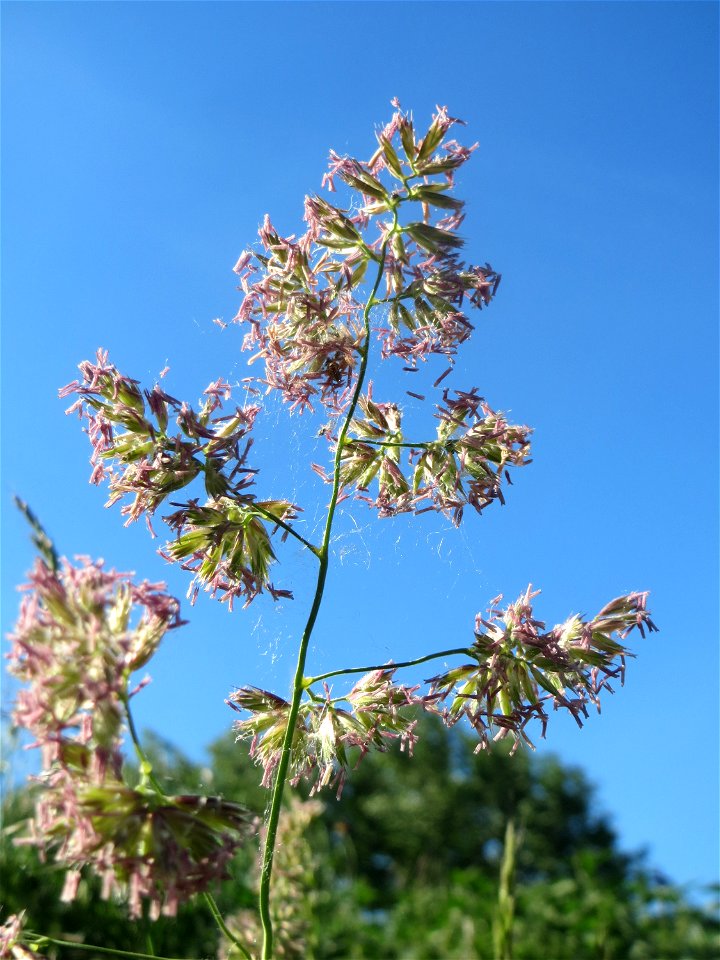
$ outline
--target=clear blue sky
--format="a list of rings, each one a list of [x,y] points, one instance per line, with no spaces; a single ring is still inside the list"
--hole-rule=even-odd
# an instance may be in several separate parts
[[[64,416],[56,388],[74,378],[76,365],[104,345],[120,368],[150,386],[167,361],[166,390],[194,402],[211,379],[245,375],[238,327],[221,332],[212,318],[231,319],[239,302],[231,267],[268,210],[282,232],[299,230],[303,195],[319,189],[328,149],[370,155],[375,125],[388,119],[394,95],[424,123],[437,102],[468,121],[467,137],[481,144],[460,178],[459,191],[469,202],[467,259],[490,263],[504,275],[497,301],[477,319],[477,333],[457,367],[456,386],[477,385],[490,402],[535,427],[535,464],[518,474],[506,507],[468,518],[460,533],[435,517],[379,522],[361,506],[350,508],[338,528],[337,561],[311,655],[310,671],[414,655],[468,641],[475,613],[500,591],[511,600],[530,582],[544,589],[536,610],[552,624],[577,611],[592,614],[617,593],[648,588],[660,633],[637,643],[626,686],[581,730],[553,716],[544,749],[586,768],[628,848],[649,847],[652,862],[681,882],[713,880],[718,872],[717,321],[717,5],[709,3],[366,3],[7,3],[3,5],[3,375],[2,392],[3,630],[11,629],[17,602],[14,587],[32,560],[25,529],[10,505],[13,492],[29,500],[66,554],[103,555],[112,566],[167,580],[183,596],[185,577],[158,558],[143,526],[124,531],[117,512],[103,510],[104,492],[88,485],[88,444],[76,421]],[[251,683],[286,692],[298,629],[307,611],[312,562],[289,545],[276,582],[294,587],[297,600],[275,607],[264,599],[232,616],[204,597],[151,665],[154,682],[137,701],[138,718],[195,756],[234,719],[222,701],[233,685]],[[308,469],[306,425],[273,411],[259,427],[260,491],[305,503],[306,529],[314,530],[325,493]]]

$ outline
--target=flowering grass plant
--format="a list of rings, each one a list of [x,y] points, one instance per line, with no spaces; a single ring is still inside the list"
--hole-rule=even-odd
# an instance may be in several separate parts
[[[453,138],[461,122],[439,107],[424,131],[394,102],[395,111],[367,162],[333,153],[322,185],[344,197],[338,206],[326,196],[305,197],[303,235],[284,237],[266,216],[257,247],[245,251],[234,266],[243,296],[236,316],[253,374],[242,382],[246,404],[232,403],[233,386],[220,378],[208,386],[197,409],[155,386],[148,390],[112,364],[105,349],[80,365],[80,377],[60,391],[83,421],[92,446],[91,483],[108,483],[108,507],[118,504],[127,524],[143,517],[150,528],[159,512],[169,532],[161,554],[192,574],[192,602],[202,589],[226,604],[247,606],[264,592],[276,600],[293,596],[271,580],[284,541],[290,536],[304,547],[317,572],[291,690],[283,695],[246,685],[229,693],[238,739],[247,741],[270,797],[261,836],[258,902],[261,944],[244,939],[221,918],[210,893],[234,853],[260,826],[240,803],[202,796],[167,796],[154,776],[132,721],[132,675],[147,664],[166,635],[181,625],[178,602],[159,584],[138,583],[89,559],[61,562],[35,522],[40,556],[29,578],[10,656],[10,671],[23,682],[13,720],[33,734],[43,760],[33,829],[27,839],[68,869],[64,897],[73,898],[82,868],[103,877],[103,895],[124,891],[132,916],[172,914],[183,899],[202,893],[228,941],[245,956],[269,959],[283,953],[274,924],[273,875],[286,786],[309,780],[313,794],[329,786],[339,795],[353,768],[368,751],[385,751],[396,741],[411,754],[419,711],[431,711],[451,725],[465,718],[478,735],[478,750],[504,738],[530,746],[533,720],[544,737],[550,710],[567,709],[579,725],[625,670],[627,634],[655,630],[642,592],[616,598],[591,619],[574,616],[548,630],[534,615],[532,588],[506,607],[498,597],[456,648],[421,652],[412,661],[345,667],[314,676],[308,672],[308,647],[324,596],[338,505],[346,498],[358,499],[385,519],[401,513],[441,512],[455,525],[505,499],[512,473],[530,462],[530,430],[495,410],[473,385],[449,386],[455,356],[474,331],[469,314],[490,305],[501,278],[488,264],[470,265],[461,260],[463,203],[455,194],[455,176],[476,149]],[[312,543],[297,530],[298,503],[258,496],[252,430],[268,393],[278,394],[291,412],[324,411],[328,463],[312,465],[329,487],[322,538]],[[447,369],[435,380],[434,425],[422,440],[406,432],[398,398],[376,397],[369,377],[372,363],[399,363],[399,376],[414,372],[433,354],[447,358]],[[14,917],[1,929],[0,956],[20,956],[33,939]],[[402,683],[402,669],[438,659],[458,662],[420,686]],[[119,748],[128,731],[140,763],[141,783],[129,785]],[[326,681],[353,676],[340,696]]]

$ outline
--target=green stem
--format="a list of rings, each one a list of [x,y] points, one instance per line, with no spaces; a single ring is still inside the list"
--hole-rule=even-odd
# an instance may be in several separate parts
[[[142,784],[150,783],[157,793],[164,796],[165,792],[152,771],[152,765],[147,756],[141,744],[133,718],[130,706],[129,700],[126,696],[123,701],[130,735],[140,764],[141,780]]]
[[[93,945],[80,942],[60,940],[49,936],[33,934],[25,934],[27,945],[42,947],[49,943],[63,947],[64,946],[70,947],[74,949],[93,951],[100,953],[136,958],[139,960],[178,960],[178,958],[165,958],[143,953]]]
[[[335,676],[358,673],[368,673],[379,670],[393,670],[418,665],[428,661],[454,655],[472,655],[471,648],[464,647],[446,650],[431,654],[412,660],[397,663],[389,662],[384,664],[361,667],[356,667],[336,670],[304,679],[305,688],[308,689],[311,685]]]
[[[314,598],[300,643],[292,691],[292,698],[280,758],[275,776],[262,859],[262,867],[259,900],[260,915],[263,931],[262,960],[273,960],[273,930],[270,912],[270,888],[275,847],[281,807],[299,709],[304,687],[304,670],[308,647],[322,600],[329,562],[329,548],[333,522],[340,488],[340,463],[346,436],[360,396],[367,370],[370,342],[370,311],[375,304],[375,296],[384,272],[385,252],[392,232],[392,228],[384,239],[379,256],[379,264],[376,278],[363,312],[365,335],[360,352],[361,359],[355,389],[338,438],[335,452],[333,485],[322,543],[318,555],[320,563]]]
[[[240,951],[247,960],[252,960],[252,956],[248,950],[238,938],[234,935],[225,922],[214,898],[209,892],[205,892],[203,896],[218,926],[222,932]]]

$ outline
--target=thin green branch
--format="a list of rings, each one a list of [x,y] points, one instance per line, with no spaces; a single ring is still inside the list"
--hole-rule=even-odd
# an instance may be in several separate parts
[[[319,558],[320,554],[319,548],[306,539],[300,534],[288,523],[263,508],[258,503],[252,503],[252,509],[284,530],[300,542],[312,552],[315,556]]]
[[[375,305],[382,305],[394,303],[397,303],[403,300],[408,300],[413,299],[413,295],[404,292],[390,297],[375,300]]]
[[[385,447],[394,447],[416,449],[422,449],[430,446],[431,441],[419,443],[413,443],[393,441],[387,441],[375,440],[362,437],[364,438],[351,438],[353,442],[364,443],[369,445],[373,445]]]
[[[367,256],[382,267],[384,266],[385,244],[383,246],[380,253],[377,253],[361,239],[358,244],[358,246]]]
[[[390,662],[384,664],[342,669],[332,671],[304,679],[305,689],[316,683],[335,676],[359,673],[368,673],[380,670],[393,670],[418,665],[428,661],[454,655],[472,655],[472,648],[465,647],[446,650],[431,654],[415,659],[398,663]]]
[[[128,697],[125,697],[123,701],[129,732],[140,764],[141,782],[144,784],[149,782],[158,794],[164,796],[165,792],[157,779],[152,772],[152,765],[145,752],[141,744],[132,714]]]
[[[292,696],[281,754],[274,782],[262,859],[259,905],[263,934],[262,960],[273,960],[273,929],[270,911],[270,888],[280,812],[291,755],[293,737],[304,687],[304,670],[308,647],[323,596],[329,561],[329,548],[333,522],[340,488],[340,462],[348,430],[362,390],[367,369],[370,343],[370,311],[376,302],[375,297],[384,272],[385,252],[398,218],[395,214],[393,227],[385,236],[380,252],[377,275],[363,312],[365,335],[360,352],[361,357],[356,385],[337,442],[334,461],[333,485],[319,557],[320,563],[314,598],[300,643],[292,691]]]
[[[209,892],[205,892],[203,896],[218,926],[222,932],[240,951],[247,960],[252,960],[252,955],[240,940],[234,935],[225,922],[214,898]]]
[[[25,940],[28,946],[42,948],[48,943],[63,947],[69,947],[73,949],[92,951],[99,953],[135,958],[139,960],[179,960],[179,958],[168,958],[132,951],[127,951],[115,948],[105,947],[74,941],[66,941],[43,935],[26,933]]]

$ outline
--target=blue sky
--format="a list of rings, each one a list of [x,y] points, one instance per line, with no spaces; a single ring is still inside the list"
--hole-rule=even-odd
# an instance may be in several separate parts
[[[466,257],[503,272],[501,289],[458,364],[451,386],[477,386],[492,404],[535,428],[534,464],[517,475],[506,507],[468,518],[459,532],[435,516],[379,521],[361,505],[347,509],[339,524],[329,591],[313,642],[309,672],[410,657],[469,642],[474,615],[501,591],[511,600],[530,582],[542,589],[536,612],[552,624],[575,612],[592,614],[618,593],[647,588],[660,633],[636,644],[625,687],[580,731],[557,715],[540,747],[586,768],[628,848],[648,847],[652,862],[679,882],[712,881],[718,874],[717,411],[717,5],[709,3],[7,3],[3,5],[2,623],[10,630],[18,601],[14,589],[33,559],[23,525],[10,504],[14,492],[29,500],[66,554],[91,554],[185,593],[185,575],[161,561],[142,524],[125,531],[117,512],[103,510],[104,493],[88,485],[88,443],[56,392],[101,345],[122,370],[150,386],[167,362],[166,390],[193,403],[211,379],[246,375],[239,328],[220,331],[212,318],[232,319],[240,300],[231,268],[268,211],[282,233],[300,230],[303,195],[318,190],[329,148],[367,158],[394,95],[424,123],[437,103],[468,121],[467,138],[481,144],[459,179],[458,193],[468,201]],[[138,718],[195,756],[233,722],[223,699],[234,685],[252,683],[285,693],[293,670],[295,638],[307,612],[314,570],[311,559],[287,545],[275,582],[295,589],[296,601],[275,606],[266,599],[232,615],[204,597],[151,665],[154,682],[136,701]],[[323,456],[310,425],[273,408],[258,426],[259,491],[300,501],[308,533],[318,528],[325,494],[306,464]],[[404,398],[409,385],[383,375],[383,389]]]

